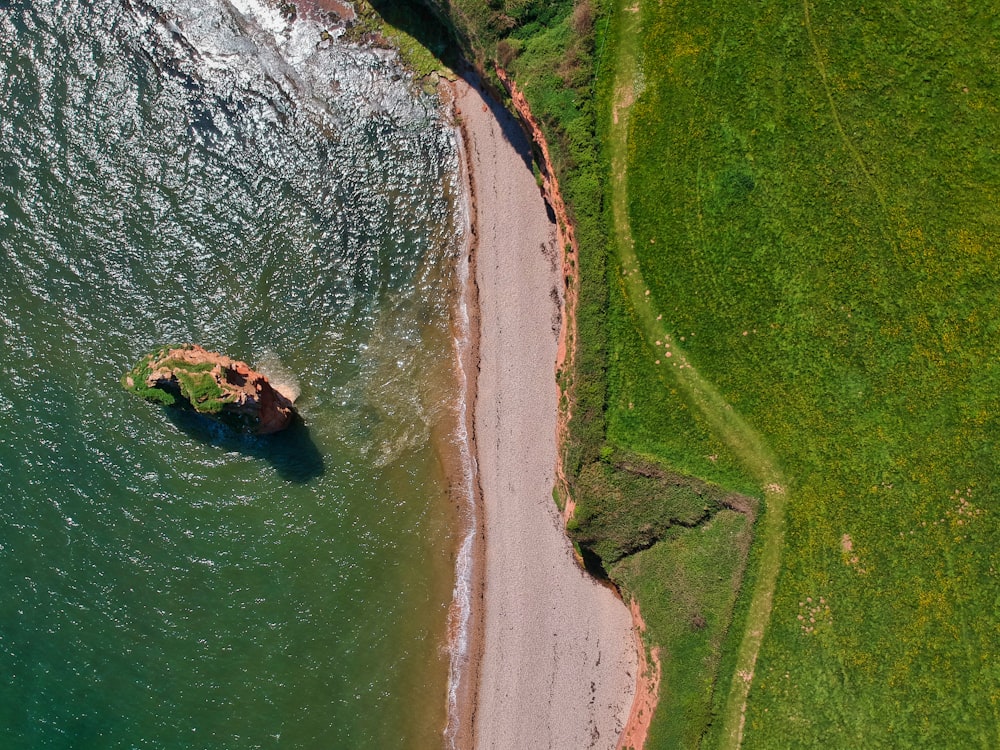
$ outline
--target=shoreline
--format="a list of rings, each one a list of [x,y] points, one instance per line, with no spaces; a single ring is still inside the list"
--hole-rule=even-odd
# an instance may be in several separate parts
[[[462,477],[468,509],[468,517],[457,555],[453,596],[448,615],[448,642],[449,658],[447,723],[444,733],[447,750],[471,748],[474,742],[476,698],[483,642],[481,602],[483,598],[485,540],[482,515],[482,495],[479,483],[475,431],[475,411],[479,362],[479,310],[476,274],[477,226],[477,210],[468,145],[469,139],[457,102],[456,82],[442,81],[438,88],[442,103],[452,121],[457,141],[459,169],[458,182],[463,200],[465,243],[459,259],[457,316],[459,323],[455,339],[457,373],[463,393],[458,421],[464,473]]]
[[[576,560],[551,494],[559,475],[559,421],[555,368],[565,361],[568,320],[562,304],[566,295],[564,227],[550,218],[531,169],[531,150],[520,124],[477,86],[461,79],[450,84],[464,152],[474,284],[479,301],[478,360],[470,442],[474,447],[480,490],[472,565],[478,585],[471,600],[480,603],[468,624],[466,680],[456,688],[458,714],[445,734],[452,747],[523,747],[534,746],[615,748],[632,707],[638,663],[631,616],[619,596],[586,573]]]
[[[636,692],[627,722],[618,743],[617,750],[644,750],[651,723],[659,698],[659,690],[662,672],[658,646],[650,649],[648,653],[642,638],[646,625],[640,611],[638,601],[633,597],[628,604],[634,627],[634,636],[639,659],[639,667],[637,671]]]

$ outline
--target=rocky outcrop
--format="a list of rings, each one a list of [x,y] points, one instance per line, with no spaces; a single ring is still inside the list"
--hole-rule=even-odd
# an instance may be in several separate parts
[[[148,400],[167,405],[186,407],[216,419],[243,433],[261,435],[277,432],[289,426],[296,415],[292,399],[277,390],[262,373],[257,372],[244,362],[189,344],[175,347],[165,346],[146,356],[131,370],[122,377],[122,383],[126,390]]]

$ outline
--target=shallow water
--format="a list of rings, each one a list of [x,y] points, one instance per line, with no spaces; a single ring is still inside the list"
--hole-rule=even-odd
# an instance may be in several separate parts
[[[293,24],[251,0],[191,2],[0,2],[0,577],[0,746],[15,748],[151,747],[427,748],[441,745],[448,664],[443,645],[457,545],[456,514],[432,434],[447,434],[454,415],[454,354],[449,324],[460,236],[454,137],[429,97],[420,96],[386,55],[321,39],[319,26],[300,20]],[[118,385],[120,374],[157,343],[189,341],[247,360],[296,388],[307,429],[268,439],[239,439],[130,397]]]

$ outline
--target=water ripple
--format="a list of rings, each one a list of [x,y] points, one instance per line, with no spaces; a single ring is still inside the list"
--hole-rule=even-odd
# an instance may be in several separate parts
[[[0,572],[8,583],[0,599],[0,701],[11,707],[0,730],[5,746],[33,748],[76,746],[187,747],[189,738],[216,747],[286,747],[425,747],[441,726],[414,714],[412,696],[427,693],[448,594],[452,539],[437,458],[427,444],[431,428],[446,415],[451,356],[449,315],[457,240],[455,143],[434,107],[384,53],[321,41],[320,25],[287,20],[257,0],[61,2],[0,2],[0,416]],[[304,481],[286,482],[264,447],[206,435],[193,439],[159,409],[134,401],[119,389],[116,379],[139,355],[160,342],[190,340],[289,371],[301,387],[300,405],[325,471]]]

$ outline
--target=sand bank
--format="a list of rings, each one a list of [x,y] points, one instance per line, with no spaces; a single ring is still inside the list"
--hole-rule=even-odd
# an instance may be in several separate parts
[[[629,612],[612,590],[597,583],[577,565],[552,498],[556,467],[557,392],[554,375],[563,301],[562,261],[554,226],[531,171],[529,146],[515,120],[472,87],[460,81],[456,86],[456,105],[462,117],[475,203],[475,276],[478,288],[479,362],[474,420],[484,536],[482,549],[478,676],[471,730],[476,748],[614,749],[627,719],[634,695],[637,660]]]

